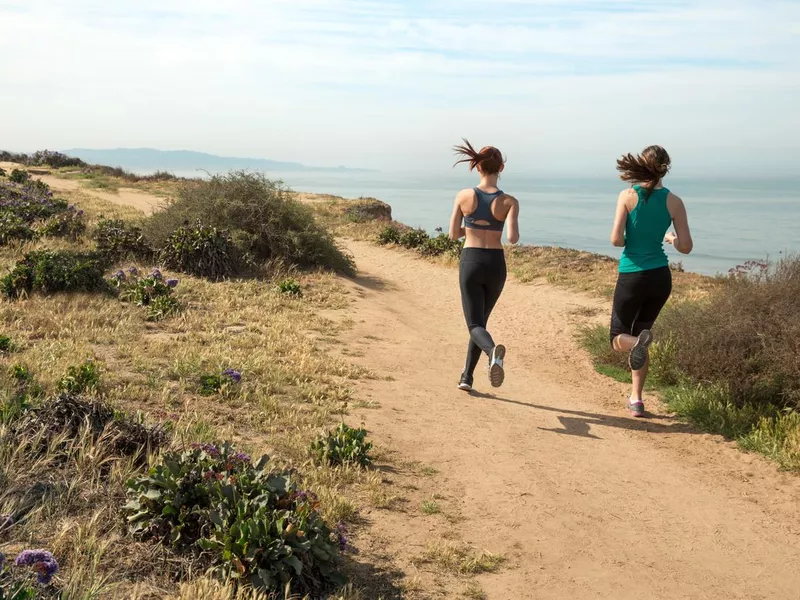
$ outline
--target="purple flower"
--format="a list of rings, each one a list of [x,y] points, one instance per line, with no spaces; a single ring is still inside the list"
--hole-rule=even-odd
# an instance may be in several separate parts
[[[219,449],[216,445],[208,443],[204,444],[192,444],[192,448],[201,450],[213,458],[217,458],[221,455]]]
[[[84,215],[84,211],[82,210],[78,210],[77,212],[77,216],[80,217]]]
[[[242,377],[240,372],[230,368],[223,371],[223,375],[228,377],[235,383],[240,383]]]
[[[339,547],[340,551],[345,551],[348,546],[346,537],[346,533],[348,532],[346,525],[341,522],[336,525],[335,529],[335,533]]]
[[[241,452],[235,454],[232,458],[233,461],[248,463],[251,461],[251,457],[248,454]]]
[[[15,561],[16,566],[31,566],[38,575],[37,579],[39,583],[45,585],[49,584],[55,574],[58,570],[59,566],[54,556],[48,551],[40,549],[38,550],[26,550],[19,554]]]
[[[135,277],[136,276],[137,276],[139,272],[137,268],[134,266],[132,266],[127,269],[127,270],[130,275]]]
[[[179,281],[178,279],[166,279],[165,284],[170,288],[174,288],[178,285]]]
[[[158,268],[154,268],[150,275],[151,278],[158,280],[162,280],[163,276],[161,272]]]
[[[126,276],[124,272],[121,270],[119,270],[112,275],[112,279],[116,280],[118,282],[123,282],[126,280]]]

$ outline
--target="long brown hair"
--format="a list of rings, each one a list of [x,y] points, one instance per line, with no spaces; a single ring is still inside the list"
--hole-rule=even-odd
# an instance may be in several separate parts
[[[641,154],[635,156],[629,153],[617,160],[617,169],[620,173],[620,178],[624,181],[643,184],[649,189],[645,199],[649,198],[655,187],[667,174],[671,167],[671,160],[669,155],[663,147],[656,145],[652,145],[644,149]]]
[[[498,174],[501,170],[505,162],[505,159],[500,151],[496,148],[492,146],[485,146],[477,153],[473,147],[467,139],[463,139],[463,144],[454,146],[454,151],[456,155],[465,157],[456,162],[453,166],[463,163],[468,163],[470,172],[480,166],[480,171],[486,175],[491,175]]]

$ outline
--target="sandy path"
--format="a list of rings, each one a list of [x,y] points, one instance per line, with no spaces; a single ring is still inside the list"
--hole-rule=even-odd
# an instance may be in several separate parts
[[[78,180],[60,178],[56,176],[35,174],[33,176],[47,184],[53,191],[68,192],[78,191],[121,206],[131,206],[140,210],[149,216],[162,205],[163,200],[151,194],[132,188],[120,187],[117,193],[106,192],[85,186]],[[15,168],[26,168],[14,163],[0,162],[0,167],[9,172]]]
[[[449,529],[469,543],[510,557],[508,568],[478,579],[491,599],[659,598],[794,599],[800,598],[800,481],[755,456],[743,454],[717,437],[699,434],[661,414],[645,421],[631,420],[622,406],[626,388],[596,374],[571,339],[575,307],[605,307],[605,303],[545,285],[533,286],[509,281],[489,328],[495,338],[508,346],[508,380],[497,396],[468,396],[455,388],[466,348],[467,335],[460,311],[456,270],[432,265],[413,256],[364,243],[348,242],[362,275],[353,287],[358,298],[349,315],[356,323],[347,341],[364,352],[357,361],[395,379],[365,384],[360,391],[380,403],[380,409],[360,412],[377,443],[396,449],[402,457],[435,467],[440,472],[420,494],[441,493],[445,512],[458,518],[424,517],[414,505],[402,513],[380,512],[371,514],[373,530],[408,573],[415,570],[406,562]],[[427,590],[439,590],[438,596],[453,597],[462,585],[423,571],[419,575]],[[475,387],[484,392],[491,391],[480,364]],[[398,484],[409,481],[408,472],[393,475]]]

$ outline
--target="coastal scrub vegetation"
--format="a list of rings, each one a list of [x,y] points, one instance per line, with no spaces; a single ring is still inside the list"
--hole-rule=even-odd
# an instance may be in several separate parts
[[[273,183],[236,173],[220,181],[189,184],[192,192],[178,198],[179,206],[206,202],[196,214],[204,215],[218,192],[235,206],[222,225],[205,222],[200,227],[228,231],[237,256],[295,268],[267,272],[267,281],[257,278],[219,281],[213,273],[174,275],[189,257],[206,256],[205,237],[195,246],[190,230],[197,221],[164,224],[165,239],[180,242],[174,255],[165,256],[163,242],[151,243],[145,232],[157,223],[78,191],[65,195],[87,212],[81,215],[90,236],[24,236],[0,247],[0,262],[5,270],[0,315],[0,414],[0,598],[163,598],[302,597],[359,598],[359,585],[372,586],[369,573],[351,567],[346,523],[354,521],[360,506],[381,495],[382,479],[370,470],[315,462],[308,451],[321,432],[346,416],[353,381],[373,374],[328,353],[316,333],[334,334],[337,326],[319,312],[346,306],[344,289],[333,275],[317,267],[352,270],[352,261],[337,249],[329,233],[286,191],[266,200],[255,197]],[[23,183],[0,182],[10,194],[6,208],[35,229],[55,211],[80,212],[37,184],[35,202],[19,196],[35,179],[27,177]],[[363,464],[371,444],[358,429],[340,453]],[[258,229],[254,219],[272,209],[278,220]],[[355,585],[341,586],[347,574]]]
[[[734,268],[703,298],[669,302],[653,329],[656,339],[651,351],[650,382],[663,391],[667,406],[703,429],[737,440],[744,449],[762,452],[786,468],[800,470],[800,302],[800,257],[790,256],[771,264],[765,261],[752,261]],[[592,352],[597,369],[612,375],[628,375],[623,354],[612,352],[608,343],[607,326],[599,325],[582,331],[583,344]]]

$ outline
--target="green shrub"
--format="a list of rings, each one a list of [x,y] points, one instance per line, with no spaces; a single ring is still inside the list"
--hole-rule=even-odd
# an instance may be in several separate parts
[[[292,278],[288,278],[278,283],[275,289],[278,293],[298,297],[302,297],[302,290],[298,282]]]
[[[395,244],[400,244],[402,234],[399,228],[393,225],[387,225],[379,232],[378,239],[378,243],[382,245]]]
[[[78,239],[86,231],[86,225],[82,211],[76,211],[72,210],[51,217],[42,224],[36,231],[38,235],[46,237],[62,237],[74,240]]]
[[[241,373],[233,369],[229,368],[224,371],[220,374],[208,374],[200,376],[200,394],[204,396],[209,396],[217,394],[229,388],[234,385],[238,385],[241,381]]]
[[[14,168],[9,177],[10,181],[17,184],[24,184],[31,180],[31,176],[27,171]]]
[[[368,467],[372,461],[369,453],[372,448],[372,443],[366,441],[367,432],[364,428],[354,429],[342,422],[337,429],[330,431],[324,436],[311,444],[311,451],[318,462],[333,465],[351,464],[363,467]]]
[[[419,248],[419,252],[425,256],[435,256],[448,255],[457,258],[459,257],[463,246],[462,240],[451,240],[448,234],[440,233],[435,237],[426,239]]]
[[[198,221],[191,225],[180,226],[169,238],[160,252],[160,261],[165,267],[185,273],[215,280],[220,280],[233,275],[238,271],[240,266],[235,257],[236,251],[228,232],[214,227],[204,225]]]
[[[149,275],[141,277],[136,267],[130,267],[127,274],[121,270],[113,274],[110,282],[111,286],[116,288],[121,301],[131,303],[146,309],[146,316],[148,321],[157,321],[181,313],[184,306],[173,296],[173,290],[179,283],[177,279],[164,279],[162,274],[158,269],[154,269]]]
[[[12,339],[8,336],[4,335],[0,335],[0,353],[9,353],[14,351],[14,345]]]
[[[93,237],[98,252],[110,262],[114,262],[128,258],[147,260],[153,255],[153,251],[145,239],[140,228],[118,219],[102,219],[96,226]]]
[[[127,482],[129,503],[123,508],[131,533],[141,540],[157,540],[178,554],[195,557],[202,566],[204,558],[209,558],[218,577],[239,580],[262,592],[283,592],[287,587],[290,593],[320,595],[328,586],[344,583],[337,571],[339,544],[344,541],[330,530],[317,511],[318,505],[314,495],[299,490],[292,474],[269,471],[269,457],[263,456],[255,465],[249,457],[227,443],[219,447],[211,444],[197,445],[182,453],[169,453],[145,475]]]
[[[66,375],[60,379],[57,385],[58,391],[76,395],[95,390],[98,388],[100,381],[100,373],[95,362],[88,360],[80,365],[69,367]]]
[[[46,150],[40,150],[27,157],[25,164],[33,166],[49,166],[54,168],[75,167],[86,166],[85,162],[78,158],[69,156],[59,152]]]
[[[236,172],[226,175],[213,177],[209,180],[188,182],[181,188],[177,198],[162,211],[156,213],[145,222],[145,234],[158,246],[164,246],[172,234],[186,223],[201,222],[208,226],[229,232],[236,247],[236,255],[241,262],[246,256],[259,266],[275,262],[307,268],[323,267],[349,274],[354,274],[354,262],[337,247],[331,234],[316,222],[311,208],[299,202],[292,193],[279,182],[271,181],[258,173]]]
[[[0,214],[0,246],[5,246],[13,242],[22,241],[28,241],[36,238],[36,233],[25,220],[14,214],[9,211],[3,210]]]
[[[10,298],[17,298],[35,291],[45,294],[64,292],[93,291],[103,291],[108,288],[103,277],[103,264],[97,255],[67,251],[35,251],[28,254],[18,262],[12,271],[0,280],[0,289],[4,295]]]
[[[344,212],[344,216],[345,220],[355,223],[361,223],[378,220],[385,221],[391,221],[392,217],[391,209],[390,205],[373,198],[364,198],[350,202]]]
[[[429,236],[425,230],[421,229],[411,229],[401,234],[399,242],[402,246],[411,249],[416,249],[421,247],[429,240]]]

